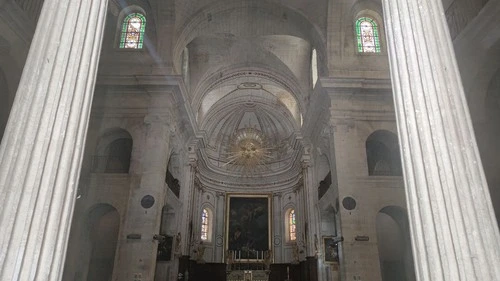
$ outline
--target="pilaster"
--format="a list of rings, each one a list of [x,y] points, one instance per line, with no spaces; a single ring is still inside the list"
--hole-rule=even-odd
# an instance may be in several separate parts
[[[283,261],[282,256],[282,252],[283,246],[285,239],[282,234],[284,234],[283,229],[283,220],[288,218],[285,218],[282,212],[282,208],[281,204],[282,194],[281,192],[273,193],[273,203],[272,207],[273,211],[273,217],[274,231],[272,241],[273,249],[272,247],[274,262],[276,263],[280,263]]]
[[[215,230],[215,235],[213,239],[215,239],[214,244],[215,258],[215,262],[223,262],[223,256],[225,255],[224,250],[224,226],[225,208],[225,204],[226,194],[223,192],[216,192],[216,211],[213,218],[212,217],[213,227]]]
[[[309,145],[304,148],[304,154],[302,158],[302,169],[304,180],[304,196],[306,220],[308,226],[306,230],[306,257],[317,257],[319,250],[319,238],[320,234],[319,217],[317,189],[314,185],[311,148]]]

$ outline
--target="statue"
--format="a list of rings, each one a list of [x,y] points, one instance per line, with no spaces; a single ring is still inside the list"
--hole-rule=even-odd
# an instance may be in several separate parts
[[[317,234],[314,234],[314,242],[315,254],[316,258],[319,252],[319,250],[318,243],[319,245],[318,238]]]
[[[227,250],[226,253],[226,269],[227,271],[231,271],[232,270],[233,256],[233,252],[231,250]]]
[[[204,259],[203,259],[205,248],[204,244],[203,246],[203,241],[200,241],[195,250],[196,258],[196,262],[199,263],[205,263]]]
[[[174,255],[174,256],[178,257],[181,256],[181,234],[179,231],[175,237]]]
[[[270,270],[270,266],[272,261],[272,252],[273,251],[269,250],[265,252],[264,261],[265,270]]]

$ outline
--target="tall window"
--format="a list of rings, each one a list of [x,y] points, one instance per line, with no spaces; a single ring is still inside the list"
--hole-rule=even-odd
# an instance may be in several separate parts
[[[292,209],[289,213],[288,217],[289,223],[288,221],[289,229],[289,235],[290,241],[295,241],[296,239],[296,217],[294,209]]]
[[[312,80],[313,88],[314,88],[318,79],[317,59],[317,54],[316,49],[313,49],[312,53],[311,62],[311,68]]]
[[[380,53],[380,41],[379,36],[378,27],[376,23],[373,19],[366,17],[360,17],[356,22],[356,28],[357,42],[358,52],[363,53]]]
[[[203,209],[202,213],[202,217],[201,234],[201,240],[203,241],[207,241],[209,237],[209,213],[207,209]]]
[[[138,13],[133,13],[124,18],[120,43],[120,48],[142,49],[143,45],[144,36],[146,23],[146,18],[142,14]]]

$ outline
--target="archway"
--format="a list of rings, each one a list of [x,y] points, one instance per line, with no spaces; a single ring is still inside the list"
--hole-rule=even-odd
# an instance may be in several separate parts
[[[384,208],[377,214],[376,221],[377,236],[379,256],[382,277],[382,281],[414,281],[415,279],[408,223],[406,212],[401,208],[393,206],[389,206]]]
[[[112,277],[119,229],[120,223],[120,218],[116,209],[110,205],[106,204],[99,204],[90,211],[88,218],[89,236],[91,244],[91,249],[89,266],[87,278],[88,281],[110,281]]]

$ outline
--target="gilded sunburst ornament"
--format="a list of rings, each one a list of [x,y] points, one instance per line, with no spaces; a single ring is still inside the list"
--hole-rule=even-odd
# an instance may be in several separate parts
[[[254,128],[244,128],[236,131],[231,138],[228,149],[227,154],[228,155],[226,165],[230,164],[234,166],[238,166],[245,172],[253,173],[260,166],[265,166],[267,162],[273,158],[271,154],[272,150],[264,134],[260,131]]]

